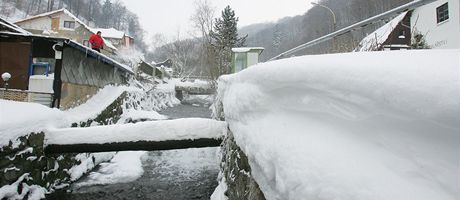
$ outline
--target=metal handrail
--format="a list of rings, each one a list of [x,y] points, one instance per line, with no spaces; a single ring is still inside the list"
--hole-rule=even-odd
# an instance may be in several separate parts
[[[322,42],[327,41],[337,36],[342,35],[358,28],[363,27],[381,20],[386,19],[393,16],[406,11],[412,10],[419,7],[433,2],[437,0],[416,0],[414,1],[380,14],[364,20],[349,26],[334,32],[308,42],[282,53],[272,58],[268,61],[276,60],[292,54],[304,49]]]

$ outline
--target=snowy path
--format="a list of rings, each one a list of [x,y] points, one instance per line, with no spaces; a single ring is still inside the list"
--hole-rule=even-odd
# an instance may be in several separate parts
[[[57,194],[51,199],[69,199],[73,200],[96,199],[202,199],[208,199],[217,185],[218,163],[217,152],[219,148],[204,148],[200,149],[191,149],[167,151],[145,152],[120,152],[111,163],[104,164],[97,170],[82,180],[72,186],[73,193]],[[210,112],[207,108],[188,105],[180,105],[165,110],[160,113],[174,119],[184,117],[191,117],[210,118]]]

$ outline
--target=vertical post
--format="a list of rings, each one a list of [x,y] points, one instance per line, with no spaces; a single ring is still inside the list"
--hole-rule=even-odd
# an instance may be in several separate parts
[[[55,58],[56,60],[55,65],[55,69],[53,87],[54,94],[53,96],[52,107],[60,108],[61,93],[62,85],[61,75],[62,69],[63,48],[64,43],[56,43],[53,47],[53,48],[55,52]]]

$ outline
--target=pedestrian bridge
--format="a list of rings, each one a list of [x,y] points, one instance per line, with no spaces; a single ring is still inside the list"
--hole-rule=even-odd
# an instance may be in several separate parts
[[[227,132],[227,124],[226,122],[200,118],[186,118],[182,119],[142,122],[134,124],[124,124],[83,128],[69,128],[48,130],[45,134],[45,153],[51,154],[54,153],[80,153],[120,151],[130,151],[143,150],[147,151],[191,148],[212,147],[220,146],[223,138]]]

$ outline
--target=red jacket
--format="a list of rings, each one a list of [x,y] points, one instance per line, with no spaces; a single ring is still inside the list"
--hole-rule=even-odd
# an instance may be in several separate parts
[[[91,48],[96,49],[103,49],[104,43],[104,42],[101,36],[97,35],[98,34],[95,34],[91,35],[91,36],[89,40],[90,45],[91,43]]]

